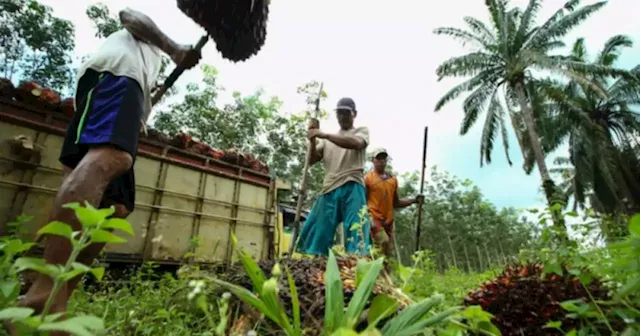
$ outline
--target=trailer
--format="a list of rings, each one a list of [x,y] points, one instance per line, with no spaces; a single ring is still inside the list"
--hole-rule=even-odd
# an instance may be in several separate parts
[[[277,258],[287,251],[283,247],[289,244],[283,223],[283,210],[277,205],[277,190],[291,187],[263,172],[184,150],[141,136],[135,165],[136,183],[136,210],[126,219],[133,225],[135,237],[123,236],[127,243],[107,245],[101,259],[107,262],[126,263],[151,262],[176,265],[186,262],[208,264],[236,261],[231,240],[232,233],[237,237],[239,246],[257,260]],[[34,217],[28,224],[28,238],[35,239],[35,233],[47,220],[54,197],[62,179],[63,166],[57,161],[70,117],[58,111],[19,102],[10,98],[0,97],[0,235],[6,232],[6,223],[23,214]]]

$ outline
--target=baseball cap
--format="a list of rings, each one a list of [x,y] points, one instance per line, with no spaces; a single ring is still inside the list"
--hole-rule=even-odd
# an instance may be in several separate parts
[[[372,153],[372,158],[376,158],[378,155],[382,154],[386,154],[388,157],[389,155],[385,148],[376,148]]]
[[[336,110],[344,109],[353,111],[355,112],[356,111],[356,107],[355,103],[353,99],[348,97],[344,97],[339,100],[337,104]]]

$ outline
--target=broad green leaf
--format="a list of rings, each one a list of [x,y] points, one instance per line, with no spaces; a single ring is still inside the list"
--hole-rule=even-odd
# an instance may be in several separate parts
[[[549,262],[544,266],[543,273],[546,274],[554,273],[561,276],[563,275],[563,271],[561,265],[557,263],[553,262]]]
[[[90,271],[98,281],[101,281],[104,276],[105,272],[105,268],[103,267],[94,267],[96,268],[91,268]]]
[[[380,258],[375,261],[372,264],[353,296],[342,319],[341,326],[349,328],[353,328],[358,321],[370,297],[372,291],[381,269],[382,268],[383,258]]]
[[[244,267],[245,271],[250,278],[254,289],[257,293],[261,293],[266,278],[263,272],[256,262],[242,249],[238,247],[238,242],[235,234],[232,234],[232,241],[240,260]]]
[[[108,218],[112,216],[115,212],[115,206],[112,205],[111,207],[99,209],[97,210],[101,217],[106,218]]]
[[[22,320],[30,316],[34,313],[34,310],[30,308],[16,307],[10,307],[0,311],[0,320],[9,320],[11,321]]]
[[[44,226],[39,231],[38,229],[37,235],[41,235],[48,234],[62,236],[70,239],[73,233],[71,226],[62,222],[54,221]]]
[[[94,227],[101,223],[106,217],[106,213],[95,209],[88,203],[84,204],[87,206],[83,207],[78,203],[73,203],[67,204],[64,207],[74,210],[76,216],[84,228],[90,227]]]
[[[77,336],[86,336],[105,335],[105,328],[103,320],[97,317],[88,315],[86,316],[78,316],[62,321],[45,323],[38,327],[38,331],[65,331]]]
[[[637,214],[633,216],[629,222],[629,231],[633,236],[640,237],[640,214]]]
[[[392,335],[403,336],[410,336],[422,334],[426,328],[431,328],[435,327],[440,324],[445,322],[446,319],[460,311],[460,307],[453,307],[425,319],[417,316],[418,320],[414,320],[413,323],[408,324],[406,328],[401,330],[397,333],[393,334],[388,334],[383,332],[383,335],[388,336]]]
[[[394,318],[391,321],[387,322],[382,330],[383,335],[387,336],[398,335],[404,330],[408,330],[414,325],[420,322],[429,311],[443,300],[444,295],[437,295],[430,298],[410,305],[401,312]],[[451,314],[455,312],[454,310]]]
[[[478,328],[488,334],[494,336],[502,336],[501,332],[494,324],[489,321],[479,321],[477,325]]]
[[[557,329],[561,328],[562,324],[562,321],[550,321],[543,327],[546,328]]]
[[[370,269],[371,269],[373,262],[369,262],[365,260],[361,259],[358,259],[356,268],[355,281],[355,285],[357,289],[364,278]]]
[[[21,257],[16,260],[13,265],[18,273],[28,269],[36,271],[40,273],[54,277],[59,274],[59,272],[62,266],[58,265],[47,265],[44,259],[37,258],[33,258]]]
[[[297,332],[301,332],[301,322],[300,307],[300,303],[297,288],[295,282],[289,268],[285,271],[287,272],[288,281],[291,293],[292,307],[293,312],[294,328]]]
[[[100,227],[103,229],[109,229],[120,230],[132,236],[136,235],[135,234],[130,223],[126,220],[118,218],[110,218],[112,219],[108,219],[102,223]]]
[[[36,244],[34,243],[23,243],[21,239],[13,239],[6,241],[6,242],[0,249],[4,251],[4,252],[8,254],[15,255],[28,250],[30,248]]]
[[[624,297],[632,293],[636,293],[640,292],[640,277],[630,278],[616,293],[616,296],[620,297]]]
[[[372,328],[376,327],[379,322],[384,319],[396,312],[399,304],[395,299],[389,296],[385,295],[377,295],[372,301],[371,305],[369,309],[368,318],[368,327]]]
[[[108,231],[107,231],[100,229],[96,229],[91,232],[91,237],[90,241],[93,243],[122,243],[126,242],[126,240]]]
[[[72,270],[60,275],[60,279],[61,279],[65,282],[66,282],[72,279],[85,273],[86,273],[86,271],[81,269],[74,269]]]
[[[73,262],[71,265],[73,269],[84,270],[82,271],[88,272],[90,271],[90,267],[84,264],[77,262]]]
[[[340,273],[334,253],[330,249],[325,274],[325,295],[326,301],[325,305],[324,328],[324,332],[328,334],[332,333],[338,329],[344,313],[344,294]]]
[[[569,212],[568,212],[564,215],[571,217],[578,217],[578,213],[573,211]]]
[[[7,279],[0,282],[0,291],[3,295],[5,298],[9,298],[13,296],[19,289],[20,284],[17,280],[13,279]]]

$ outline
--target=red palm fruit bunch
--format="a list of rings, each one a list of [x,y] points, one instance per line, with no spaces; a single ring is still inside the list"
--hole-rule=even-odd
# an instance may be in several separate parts
[[[562,321],[562,329],[566,331],[579,328],[580,321],[567,317],[568,312],[563,309],[560,304],[565,301],[572,300],[582,300],[590,303],[589,294],[583,285],[575,276],[571,275],[563,268],[563,275],[551,274],[543,274],[544,265],[537,264],[510,265],[505,268],[504,272],[492,280],[485,283],[478,289],[471,292],[464,300],[465,306],[478,305],[496,317],[492,322],[501,330],[503,336],[516,335],[562,335],[556,330],[544,328],[549,321]],[[586,287],[595,300],[608,300],[607,290],[600,281],[594,280]],[[607,328],[603,329],[605,336]]]
[[[13,97],[15,93],[15,88],[12,82],[8,79],[4,78],[0,78],[0,97],[6,98],[9,99],[13,98]]]
[[[16,94],[15,98],[19,101],[31,105],[35,105],[40,95],[43,88],[37,83],[29,81],[22,81],[16,89]]]
[[[60,95],[51,89],[49,88],[44,88],[41,92],[40,96],[38,102],[39,100],[40,105],[48,109],[56,109],[59,105],[61,101]]]
[[[172,139],[171,144],[172,145],[177,148],[185,150],[186,149],[190,146],[193,141],[191,136],[189,134],[182,132],[179,133],[179,134]]]

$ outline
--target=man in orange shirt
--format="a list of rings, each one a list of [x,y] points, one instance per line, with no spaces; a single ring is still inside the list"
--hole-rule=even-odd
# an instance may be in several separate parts
[[[387,164],[388,154],[385,149],[378,149],[373,152],[372,159],[374,170],[365,175],[365,182],[368,208],[371,216],[372,222],[371,228],[373,237],[384,253],[387,257],[391,256],[392,252],[393,216],[395,208],[403,208],[423,201],[423,195],[408,199],[399,199],[398,192],[398,179],[385,171]]]

